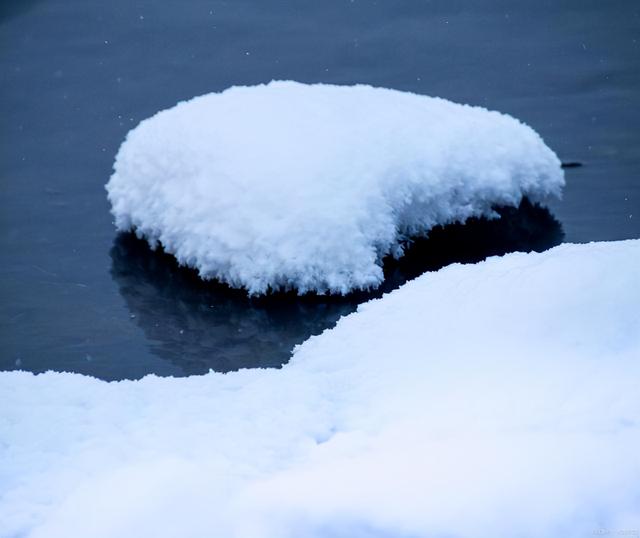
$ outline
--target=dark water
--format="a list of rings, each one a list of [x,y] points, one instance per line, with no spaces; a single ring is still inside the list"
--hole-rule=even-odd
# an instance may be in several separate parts
[[[236,84],[251,84],[277,79],[347,84],[365,83],[449,98],[511,113],[534,127],[565,162],[581,162],[584,166],[566,169],[568,183],[563,201],[552,205],[551,212],[525,204],[517,210],[505,210],[502,221],[478,221],[435,231],[429,240],[416,242],[406,259],[386,264],[387,290],[420,273],[456,261],[473,261],[512,250],[543,250],[563,240],[574,242],[640,237],[640,2],[634,1],[380,1],[270,1],[0,0],[0,300],[0,369],[70,370],[112,379],[140,377],[145,374],[180,375],[255,366],[277,366],[287,359],[292,346],[329,326],[369,296],[361,295],[339,299],[281,296],[254,300],[218,285],[203,283],[161,253],[154,253],[130,236],[115,237],[103,186],[109,177],[114,154],[127,131],[142,119],[183,99]]]

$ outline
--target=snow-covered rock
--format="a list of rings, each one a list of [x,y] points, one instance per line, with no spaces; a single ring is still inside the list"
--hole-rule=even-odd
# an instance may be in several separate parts
[[[426,234],[433,226],[490,214],[492,205],[517,205],[524,195],[537,202],[560,194],[564,179],[559,160],[532,129],[509,116],[440,99],[367,86],[306,85],[293,82],[275,82],[260,86],[231,88],[221,93],[201,96],[154,115],[131,131],[120,148],[107,189],[118,230],[134,229],[154,246],[159,242],[183,264],[197,268],[203,278],[214,278],[256,294],[279,288],[338,293],[377,286],[382,280],[381,259],[388,254],[401,255],[402,241],[409,236]]]
[[[259,538],[420,536],[513,537],[581,537],[640,528],[640,284],[640,240],[561,246],[541,254],[514,254],[469,266],[455,265],[426,274],[381,299],[366,303],[332,329],[298,347],[291,362],[280,370],[252,370],[179,379],[148,377],[136,382],[108,383],[74,374],[9,372],[0,373],[0,537],[42,538],[185,537]]]

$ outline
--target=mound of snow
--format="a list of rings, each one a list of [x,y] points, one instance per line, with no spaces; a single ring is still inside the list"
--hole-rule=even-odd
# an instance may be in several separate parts
[[[278,288],[295,288],[301,293],[309,291],[345,293],[353,289],[376,287],[382,280],[381,257],[401,254],[403,238],[426,233],[434,226],[492,213],[492,205],[517,205],[524,195],[537,202],[560,194],[564,179],[559,160],[531,128],[506,115],[425,96],[365,86],[306,85],[293,82],[273,82],[265,86],[231,88],[221,93],[201,96],[154,115],[131,131],[119,151],[107,189],[118,230],[134,229],[154,246],[159,242],[183,264],[198,269],[203,278],[215,278],[255,294]]]
[[[260,538],[409,536],[528,537],[581,537],[640,528],[640,394],[637,385],[640,374],[640,240],[615,243],[561,246],[542,254],[515,254],[469,266],[456,265],[423,276],[340,321],[336,328],[303,343],[283,370],[252,370],[179,379],[149,377],[137,382],[107,383],[75,374],[7,372],[0,374],[0,536],[37,538],[188,537]]]

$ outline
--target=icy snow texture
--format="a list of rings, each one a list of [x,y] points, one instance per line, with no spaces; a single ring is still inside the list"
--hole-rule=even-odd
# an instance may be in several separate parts
[[[470,266],[455,265],[423,276],[341,320],[336,328],[303,343],[283,370],[252,370],[179,379],[147,377],[137,382],[107,383],[75,374],[0,373],[0,536],[39,538],[166,538],[435,537],[586,537],[602,530],[640,529],[640,284],[640,240],[624,242],[561,246],[542,254],[514,254]]]
[[[559,194],[565,180],[558,159],[531,128],[506,115],[425,96],[366,86],[305,85],[293,82],[273,82],[267,85],[231,88],[221,93],[202,96],[155,115],[131,131],[120,149],[107,188],[118,229],[135,230],[153,245],[159,242],[182,263],[197,268],[203,278],[214,278],[258,294],[273,288],[295,288],[302,293],[312,290],[344,293],[353,289],[375,287],[382,281],[381,257],[390,254],[399,255],[406,236],[426,234],[433,226],[490,214],[492,204],[517,205],[524,194],[537,202]]]

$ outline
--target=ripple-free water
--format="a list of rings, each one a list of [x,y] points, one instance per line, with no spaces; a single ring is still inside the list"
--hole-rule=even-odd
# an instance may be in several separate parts
[[[2,341],[0,369],[68,370],[110,379],[135,378],[148,374],[181,375],[259,366],[277,366],[288,359],[292,346],[325,329],[377,292],[344,298],[277,296],[254,300],[214,283],[205,283],[161,253],[154,253],[132,236],[116,236],[103,187],[110,174],[113,157],[128,130],[144,118],[183,99],[237,84],[254,84],[280,78],[341,84],[365,83],[449,98],[507,112],[533,126],[564,161],[578,161],[585,166],[567,169],[566,197],[547,211],[526,204],[518,210],[506,210],[502,222],[474,221],[468,225],[436,230],[428,241],[417,241],[405,260],[386,263],[387,291],[407,279],[456,261],[471,262],[513,250],[542,250],[562,241],[580,242],[640,237],[640,6],[637,2],[576,0],[559,2],[355,1],[189,1],[7,0],[0,5],[0,150],[1,204],[0,328]]]

